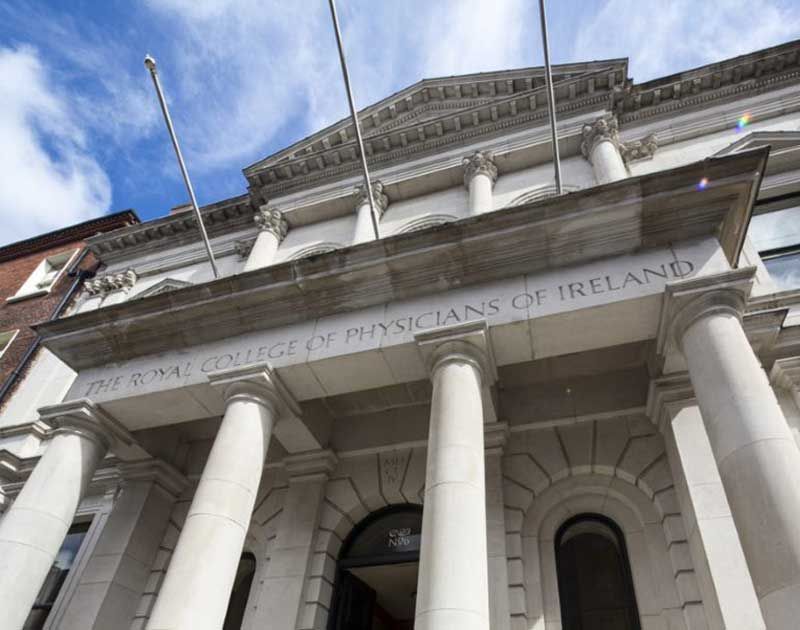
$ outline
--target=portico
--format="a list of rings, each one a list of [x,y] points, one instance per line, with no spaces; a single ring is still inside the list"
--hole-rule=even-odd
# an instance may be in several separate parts
[[[792,594],[800,582],[791,526],[800,516],[800,497],[777,481],[800,475],[800,455],[759,360],[788,352],[794,341],[779,329],[764,334],[764,322],[786,308],[750,295],[754,271],[737,261],[766,152],[752,151],[496,212],[483,211],[448,226],[385,238],[307,259],[271,264],[268,256],[287,229],[279,209],[258,210],[260,231],[243,273],[40,325],[47,347],[78,373],[62,407],[42,416],[60,428],[0,527],[26,594],[17,591],[21,624],[81,498],[86,481],[108,450],[116,458],[159,455],[184,465],[191,483],[170,517],[174,539],[143,600],[136,623],[151,630],[219,629],[224,625],[245,553],[256,559],[241,628],[278,620],[281,628],[326,628],[344,557],[341,547],[364,522],[387,507],[422,506],[414,622],[417,629],[559,627],[569,595],[557,583],[570,538],[586,533],[605,537],[609,549],[623,549],[630,574],[619,586],[637,623],[679,628],[780,628],[794,612]],[[47,532],[47,557],[36,565],[15,524],[33,495],[38,512],[25,516],[24,531]],[[698,488],[718,475],[717,499],[727,501],[725,534],[708,528],[710,513]],[[734,573],[726,574],[714,547],[715,535],[739,540]],[[469,191],[477,200],[494,182],[490,171]],[[691,448],[694,432],[706,432],[706,451]],[[163,446],[173,441],[191,445],[180,455]],[[706,192],[695,189],[701,176],[715,182]],[[60,528],[47,530],[50,512],[57,513]],[[784,543],[764,553],[765,536]],[[58,477],[68,489],[40,481]],[[753,493],[766,498],[753,512]],[[778,562],[781,572],[763,570]]]

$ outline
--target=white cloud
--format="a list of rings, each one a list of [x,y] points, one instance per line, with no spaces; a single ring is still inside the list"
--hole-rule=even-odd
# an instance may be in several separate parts
[[[776,0],[764,0],[756,5],[746,0],[715,0],[711,3],[694,0],[608,0],[592,18],[578,29],[573,52],[576,60],[616,57],[630,57],[630,74],[639,82],[768,47],[800,36],[800,6],[783,6]]]
[[[30,47],[0,48],[0,104],[0,134],[4,148],[0,155],[0,243],[8,243],[85,220],[106,212],[110,206],[111,189],[108,177],[87,150],[87,138],[67,95],[59,93],[36,51]]]

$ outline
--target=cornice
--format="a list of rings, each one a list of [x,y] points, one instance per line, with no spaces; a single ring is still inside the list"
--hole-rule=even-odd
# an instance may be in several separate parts
[[[251,332],[311,320],[323,316],[495,280],[667,245],[679,238],[717,237],[729,262],[736,258],[760,172],[766,160],[766,148],[632,178],[561,196],[343,248],[309,258],[294,260],[153,296],[36,325],[44,345],[75,370]],[[714,184],[700,193],[696,189],[696,182],[704,175]],[[558,234],[558,238],[544,238],[544,234]]]

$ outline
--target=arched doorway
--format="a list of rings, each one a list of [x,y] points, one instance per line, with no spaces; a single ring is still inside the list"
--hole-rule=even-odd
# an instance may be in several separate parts
[[[422,510],[420,506],[407,504],[387,507],[370,515],[356,526],[344,542],[338,559],[336,579],[327,630],[409,630],[413,628],[422,519]]]
[[[562,630],[640,630],[639,617],[624,538],[620,529],[614,522],[604,516],[593,514],[583,514],[572,518],[562,525],[556,535],[555,548],[562,626]]]

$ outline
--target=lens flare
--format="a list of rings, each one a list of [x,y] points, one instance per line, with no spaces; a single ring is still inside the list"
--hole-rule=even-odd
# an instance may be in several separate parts
[[[704,177],[697,183],[696,188],[698,190],[703,190],[707,188],[709,181],[707,177]]]
[[[736,125],[737,131],[741,131],[747,126],[748,126],[751,120],[751,115],[748,113],[743,114],[738,120]]]

